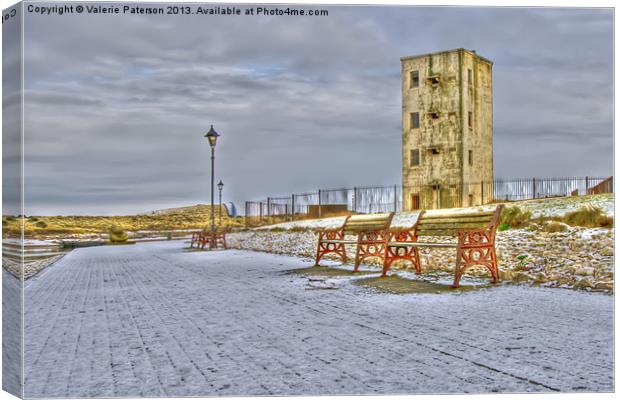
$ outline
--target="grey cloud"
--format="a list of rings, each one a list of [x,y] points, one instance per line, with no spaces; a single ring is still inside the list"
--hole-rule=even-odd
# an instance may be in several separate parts
[[[329,7],[329,18],[210,18],[183,16],[176,18],[82,15],[80,19],[67,16],[62,21],[28,14],[26,30],[26,176],[29,213],[124,213],[203,202],[209,198],[209,148],[202,136],[212,122],[222,135],[217,150],[216,176],[225,182],[224,201],[235,201],[241,210],[245,200],[330,187],[399,183],[401,164],[400,56],[461,47],[472,48],[494,61],[495,176],[567,174],[611,174],[612,108],[612,12],[606,10],[441,8],[417,7]]]

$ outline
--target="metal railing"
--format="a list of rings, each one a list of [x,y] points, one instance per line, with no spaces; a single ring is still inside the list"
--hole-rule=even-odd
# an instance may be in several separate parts
[[[294,194],[289,196],[269,197],[265,200],[257,201],[245,201],[245,216],[246,226],[256,226],[300,219],[318,218],[342,215],[349,213],[373,213],[420,209],[454,208],[499,202],[505,202],[541,198],[613,192],[613,177],[574,177],[572,178],[538,178],[500,179],[489,181],[460,183],[443,182],[433,185],[399,185],[360,187],[337,189],[321,189],[315,192]]]

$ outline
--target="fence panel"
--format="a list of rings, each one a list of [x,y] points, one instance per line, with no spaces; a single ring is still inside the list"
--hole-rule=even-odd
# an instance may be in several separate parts
[[[295,194],[291,196],[294,201],[293,206],[293,219],[306,218],[310,211],[310,206],[319,205],[319,193],[318,192],[314,193]]]
[[[400,186],[381,186],[377,187],[358,187],[354,189],[354,203],[351,208],[351,211],[359,213],[379,213],[396,211],[400,211],[402,192]]]

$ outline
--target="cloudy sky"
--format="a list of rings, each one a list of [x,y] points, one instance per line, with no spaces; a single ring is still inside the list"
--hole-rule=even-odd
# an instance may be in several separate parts
[[[209,147],[203,136],[212,123],[221,135],[217,148],[216,179],[224,180],[224,201],[234,201],[241,210],[244,201],[323,188],[400,183],[401,161],[401,113],[400,56],[464,47],[494,61],[494,157],[496,177],[611,175],[612,171],[613,109],[612,10],[606,9],[359,7],[328,7],[329,17],[86,15],[41,16],[25,13],[25,190],[27,214],[124,214],[209,201]]]

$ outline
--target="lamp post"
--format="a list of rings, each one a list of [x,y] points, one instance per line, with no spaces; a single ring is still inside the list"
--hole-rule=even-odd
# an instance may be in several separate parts
[[[214,202],[214,172],[215,148],[217,140],[219,135],[214,129],[212,124],[210,130],[204,135],[208,140],[209,144],[211,148],[211,222],[211,239],[209,242],[211,248],[215,247],[215,235],[216,229],[215,225]]]
[[[218,186],[219,194],[219,225],[221,228],[222,224],[222,190],[224,186],[223,182],[220,180],[217,185]]]

